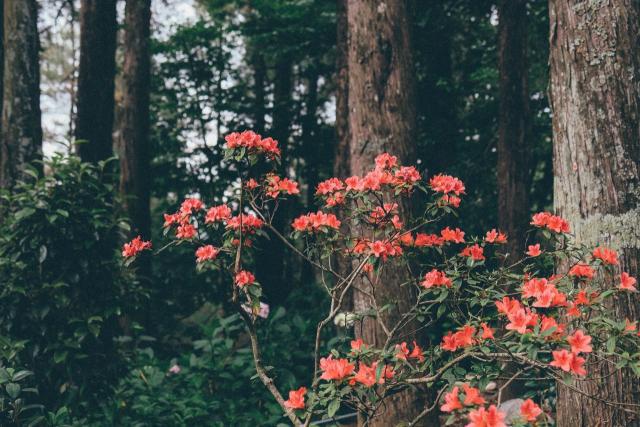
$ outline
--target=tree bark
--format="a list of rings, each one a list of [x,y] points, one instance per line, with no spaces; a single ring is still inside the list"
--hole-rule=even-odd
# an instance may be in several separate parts
[[[270,136],[277,140],[281,149],[281,161],[279,173],[285,175],[284,167],[288,164],[288,144],[291,122],[292,68],[292,60],[285,56],[276,60],[274,78],[272,122]],[[285,278],[290,276],[285,273],[285,248],[281,241],[273,238],[264,244],[263,250],[257,258],[257,271],[260,280],[263,284],[266,293],[272,303],[282,304],[291,291],[290,281]],[[279,214],[275,216],[272,225],[282,233],[288,221],[287,203],[279,205]]]
[[[92,162],[97,162],[113,156],[114,83],[115,71],[115,59],[117,24],[116,13],[116,0],[82,0],[80,12],[80,58],[77,95],[77,110],[75,134],[76,140],[83,140],[87,142],[78,145],[78,153],[83,161]]]
[[[336,11],[337,16],[336,21],[336,67],[335,74],[336,90],[336,110],[335,127],[337,140],[334,167],[334,175],[342,180],[349,176],[349,117],[348,92],[349,88],[348,69],[348,30],[347,7],[347,0],[337,0]]]
[[[415,105],[414,100],[414,79],[407,4],[404,0],[375,1],[367,0],[349,0],[347,13],[349,37],[348,66],[349,91],[348,96],[350,144],[349,159],[351,175],[360,175],[373,168],[375,157],[383,151],[398,156],[399,161],[406,164],[414,160]],[[391,262],[387,262],[375,291],[368,282],[362,281],[357,284],[365,291],[353,290],[353,303],[355,312],[360,313],[392,302],[394,308],[383,314],[383,321],[391,325],[410,307],[413,297],[410,286],[399,286],[408,278],[406,272]],[[359,419],[359,425],[367,422],[367,426],[391,426],[403,421],[410,421],[420,410],[417,394],[410,389],[389,397],[379,411],[370,420]],[[366,317],[356,328],[356,335],[370,345],[381,347],[387,339],[387,335],[374,318]],[[400,332],[401,339],[408,339],[406,329]],[[401,214],[407,215],[408,207],[402,206]],[[375,302],[367,295],[375,294]]]
[[[527,25],[526,0],[501,0],[498,8],[499,20],[498,37],[499,47],[499,94],[500,104],[499,108],[497,173],[498,189],[498,218],[499,228],[508,234],[507,250],[511,263],[523,257],[525,239],[530,215],[529,194],[530,183],[529,146],[531,134],[531,122],[529,102],[527,60]]]
[[[123,91],[118,137],[118,144],[120,151],[120,190],[125,199],[124,207],[131,220],[134,234],[140,234],[147,239],[150,235],[150,168],[149,123],[150,59],[149,39],[150,35],[150,0],[127,0],[125,10],[124,64],[122,73]]]
[[[254,131],[262,135],[265,131],[265,106],[266,108],[265,99],[265,93],[266,75],[267,71],[264,57],[261,53],[255,52],[252,55],[252,62],[254,74],[254,94],[255,106]]]
[[[3,98],[0,150],[0,188],[10,188],[18,180],[25,177],[23,171],[28,163],[42,158],[42,131],[41,127],[39,57],[39,36],[37,28],[37,5],[35,0],[5,0],[3,17],[4,41]]]
[[[633,0],[588,1],[550,0],[550,44],[551,97],[553,113],[554,155],[554,202],[558,213],[570,221],[580,242],[591,245],[598,243],[614,247],[621,252],[621,269],[637,277],[640,245],[637,232],[639,211],[640,157],[640,13],[640,2]],[[558,389],[557,422],[559,427],[616,426],[639,426],[640,419],[614,407],[589,398],[560,385]],[[581,392],[614,402],[640,404],[640,381],[629,371],[614,372],[611,363],[590,361],[589,376],[599,379],[578,381],[575,385]],[[615,319],[638,319],[640,315],[640,300],[637,294],[616,297],[612,305]]]

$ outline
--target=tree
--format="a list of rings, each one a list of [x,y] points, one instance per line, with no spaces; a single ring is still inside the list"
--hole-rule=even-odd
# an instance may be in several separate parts
[[[529,146],[531,136],[527,62],[527,0],[502,0],[499,4],[498,54],[499,58],[499,107],[497,176],[498,180],[498,221],[500,229],[506,232],[509,237],[507,249],[511,258],[516,260],[522,256],[529,217],[529,189],[530,185]]]
[[[116,0],[82,0],[80,14],[80,61],[78,78],[77,101],[77,112],[75,134],[75,139],[87,141],[78,146],[78,153],[83,161],[95,162],[109,158],[113,155],[114,82],[115,70],[115,56],[117,27],[116,10]]]
[[[118,135],[121,173],[120,180],[120,190],[125,198],[125,209],[132,222],[134,234],[150,235],[150,191],[149,114],[150,62],[149,38],[150,34],[150,0],[129,0],[126,4],[125,13],[124,62],[122,79],[123,83],[123,95]]]
[[[554,165],[554,200],[557,211],[574,225],[576,235],[581,242],[605,244],[621,251],[620,267],[634,277],[639,273],[638,262],[640,252],[632,232],[637,227],[639,202],[637,188],[640,178],[640,87],[637,83],[640,78],[640,3],[634,0],[613,0],[606,2],[573,2],[565,0],[551,0],[550,5],[550,41],[551,103],[553,111]],[[593,361],[593,371],[600,380],[576,382],[573,389],[559,385],[557,410],[558,426],[584,426],[599,425],[605,420],[608,425],[638,425],[640,419],[607,402],[619,402],[637,405],[632,410],[637,413],[640,394],[640,382],[628,371],[614,372],[616,360]],[[640,299],[635,295],[615,298],[612,307],[618,319],[637,319],[640,312]],[[609,236],[608,241],[593,241],[602,235]],[[612,286],[616,286],[620,278],[610,277]],[[602,400],[589,399],[584,394],[596,396]]]
[[[335,126],[337,142],[334,166],[334,175],[339,178],[344,179],[348,177],[349,169],[349,122],[348,93],[349,89],[348,70],[348,37],[347,4],[347,0],[337,0],[336,11],[336,68],[334,77],[336,88],[336,117]]]
[[[395,0],[382,3],[365,0],[348,1],[347,14],[349,36],[348,59],[348,74],[349,90],[348,97],[350,142],[349,162],[351,175],[362,174],[370,168],[376,156],[382,152],[387,152],[398,157],[399,161],[404,164],[411,161],[414,156],[414,136],[415,124],[414,85],[407,4],[402,0]],[[400,286],[407,276],[402,266],[389,264],[384,268],[374,294],[372,283],[363,281],[353,293],[353,305],[356,313],[363,313],[392,302],[393,307],[385,313],[378,313],[384,322],[394,323],[409,308],[411,293],[409,286]],[[366,425],[387,426],[408,418],[419,409],[414,393],[405,391],[392,396],[383,409]],[[365,317],[356,328],[356,335],[370,345],[383,347],[388,338],[387,334],[374,317]],[[403,205],[400,209],[401,216],[406,216],[409,208]],[[403,336],[410,327],[401,332]]]
[[[35,0],[5,0],[4,5],[3,21],[4,35],[3,100],[0,151],[0,188],[10,188],[15,181],[22,178],[25,165],[42,157],[42,132],[41,125],[39,75],[39,40],[37,26],[37,5]]]

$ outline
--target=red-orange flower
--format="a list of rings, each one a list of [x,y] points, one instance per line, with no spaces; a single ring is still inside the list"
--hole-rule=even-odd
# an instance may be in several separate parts
[[[463,406],[459,399],[459,387],[455,386],[450,392],[445,394],[444,398],[446,402],[440,407],[441,411],[446,412],[451,412],[457,409],[461,409]]]
[[[526,253],[528,256],[535,257],[539,256],[542,252],[540,248],[540,244],[536,244],[534,245],[529,245]]]
[[[506,330],[514,330],[521,334],[524,334],[530,331],[527,327],[532,325],[530,324],[535,321],[535,316],[531,313],[522,308],[517,310],[513,310],[507,314],[510,323],[506,325]]]
[[[548,212],[541,212],[533,215],[531,224],[537,227],[545,227],[557,233],[566,233],[570,232],[570,228],[568,222],[562,218],[554,215]]]
[[[553,361],[549,363],[551,366],[557,367],[566,372],[573,372],[579,375],[583,375],[587,372],[581,367],[584,363],[584,359],[564,349],[552,352],[553,357]]]
[[[289,398],[284,403],[285,407],[292,409],[304,409],[305,407],[304,397],[307,391],[306,387],[301,387],[297,390],[293,390],[289,391]]]
[[[421,282],[421,286],[428,289],[435,286],[441,286],[450,287],[452,286],[452,282],[450,278],[446,277],[445,273],[441,272],[436,269],[432,269],[429,273],[425,274],[423,281]]]
[[[465,383],[463,385],[463,389],[465,394],[464,405],[481,405],[485,403],[485,399],[481,396],[479,390]]]
[[[145,250],[151,249],[152,245],[150,241],[143,241],[140,235],[135,238],[127,243],[123,244],[122,256],[126,258],[135,256],[142,251]]]
[[[635,288],[636,280],[636,279],[628,274],[627,272],[622,272],[620,278],[620,283],[619,288],[623,290],[634,291],[636,291],[636,286]]]
[[[604,263],[612,265],[618,265],[619,263],[618,259],[618,255],[616,251],[605,247],[598,247],[594,249],[592,254],[594,258],[602,260]]]
[[[594,278],[595,272],[588,264],[582,262],[575,265],[570,269],[568,275],[588,279]]]
[[[578,354],[582,352],[587,353],[591,352],[592,348],[590,344],[592,339],[589,335],[584,334],[583,330],[577,330],[574,334],[567,337],[567,341],[571,346],[571,351],[576,354]]]
[[[213,260],[216,258],[220,251],[212,245],[204,245],[206,246],[199,247],[196,251],[196,259],[198,263],[200,263],[209,260]]]
[[[480,246],[477,244],[473,244],[475,245],[465,247],[460,254],[461,256],[468,257],[476,261],[480,261],[485,259],[484,253],[484,249]]]
[[[334,380],[338,381],[342,380],[353,373],[356,367],[346,359],[333,359],[332,354],[327,358],[321,358],[320,363],[320,367],[323,372],[320,378],[326,380]]]
[[[194,226],[192,224],[188,223],[184,223],[184,224],[179,225],[176,232],[176,237],[180,239],[189,239],[193,238],[196,234],[196,230]]]
[[[255,276],[250,272],[243,270],[242,270],[235,275],[235,282],[237,286],[242,287],[253,284],[255,281]]]
[[[441,230],[441,234],[443,241],[449,242],[460,243],[464,243],[464,237],[465,233],[457,227],[455,230],[450,229],[450,227],[446,227],[445,229]]]
[[[418,359],[419,362],[423,362],[425,359],[422,349],[418,346],[415,340],[414,339],[413,344],[414,348],[413,349],[409,355],[409,358]]]
[[[491,405],[487,411],[484,407],[471,411],[468,416],[470,422],[465,427],[506,427],[504,420],[506,415],[497,409],[495,405]]]
[[[361,338],[357,338],[359,339],[353,340],[350,343],[350,345],[352,350],[355,351],[359,351],[365,347],[367,347],[366,346]]]
[[[526,399],[520,408],[520,412],[522,416],[525,420],[530,422],[534,422],[537,418],[543,412],[538,405],[534,403],[532,399]]]
[[[488,244],[489,243],[503,244],[507,242],[507,238],[505,234],[496,230],[497,229],[492,229],[486,233],[485,240]]]
[[[473,337],[476,331],[474,327],[469,325],[466,325],[454,333],[450,332],[444,337],[441,346],[443,350],[454,351],[462,347],[466,347],[475,344],[475,340]]]
[[[444,239],[437,235],[433,234],[417,233],[414,242],[414,246],[418,247],[433,246],[442,246],[444,242]]]
[[[232,213],[230,208],[225,204],[215,206],[208,209],[205,219],[205,223],[213,223],[217,221],[225,221],[231,218]]]
[[[465,193],[465,187],[463,182],[457,178],[447,175],[440,174],[432,177],[429,182],[430,187],[435,191],[447,194],[448,193],[453,193],[458,196]]]
[[[482,329],[482,333],[481,338],[484,339],[494,339],[494,330],[485,323],[483,322],[481,325]]]
[[[292,226],[296,231],[323,231],[328,228],[339,229],[341,223],[334,214],[327,214],[319,210],[317,213],[311,213],[304,215],[302,215],[293,221]]]

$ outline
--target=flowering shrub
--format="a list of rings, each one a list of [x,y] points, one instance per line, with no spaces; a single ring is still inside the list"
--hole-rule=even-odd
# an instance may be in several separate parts
[[[430,403],[414,422],[437,408],[449,416],[449,422],[465,419],[468,427],[507,425],[499,401],[491,402],[482,392],[490,381],[524,381],[529,378],[563,382],[567,387],[589,375],[589,362],[613,357],[619,370],[627,367],[640,376],[639,336],[635,319],[615,319],[607,309],[607,300],[620,293],[635,292],[635,278],[618,270],[617,252],[604,246],[590,249],[572,243],[568,222],[548,212],[537,213],[531,220],[536,240],[517,262],[507,266],[502,247],[509,237],[495,228],[482,237],[471,237],[450,222],[465,193],[465,184],[457,178],[440,174],[425,180],[414,167],[399,165],[396,157],[382,152],[369,172],[342,180],[332,178],[319,184],[315,193],[322,209],[293,219],[290,240],[271,225],[280,203],[299,193],[298,184],[272,173],[255,177],[253,165],[262,160],[276,161],[279,154],[276,142],[249,131],[227,135],[226,157],[239,172],[234,202],[207,209],[201,200],[186,199],[177,213],[165,215],[166,233],[175,233],[176,242],[194,244],[197,269],[216,268],[229,272],[229,293],[249,331],[257,374],[294,425],[308,425],[312,419],[331,417],[342,407],[349,407],[372,417],[388,396],[410,385],[435,389],[439,400]],[[318,325],[318,338],[323,328],[343,312],[344,296],[358,283],[369,283],[372,287],[409,285],[414,289],[415,299],[397,324],[384,325],[386,344],[377,348],[357,338],[322,355],[319,338],[315,340],[315,377],[282,395],[262,363],[256,329],[260,327],[261,285],[245,262],[255,240],[266,232],[279,239],[321,272],[322,283],[333,302],[325,320]],[[527,398],[514,421],[523,425],[546,420],[539,403]],[[401,265],[413,274],[407,283],[381,283],[380,274],[390,265]],[[401,326],[413,320],[431,332],[429,338],[418,335],[409,343],[400,338]],[[350,313],[352,324],[370,316],[384,323],[383,308],[373,307],[365,313]],[[399,207],[411,200],[422,203],[419,216],[402,217]],[[138,251],[151,248],[141,240],[126,245],[123,254],[131,260]],[[349,257],[352,271],[336,271],[336,257]],[[504,364],[516,367],[505,379]],[[339,232],[345,224],[352,234]],[[615,274],[617,284],[609,286]]]

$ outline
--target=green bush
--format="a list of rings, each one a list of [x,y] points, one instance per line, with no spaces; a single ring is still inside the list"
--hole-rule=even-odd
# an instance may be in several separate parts
[[[208,304],[187,320],[187,324],[200,323],[188,348],[176,357],[162,356],[161,352],[146,348],[139,350],[131,362],[130,372],[121,380],[112,399],[105,404],[102,411],[79,423],[79,425],[103,426],[107,425],[146,426],[265,426],[288,425],[277,405],[260,382],[255,377],[255,369],[247,336],[242,322],[238,315],[225,316],[220,307]],[[265,363],[279,366],[275,373],[277,385],[285,389],[311,376],[312,354],[308,351],[315,336],[315,325],[324,302],[318,293],[308,288],[304,293],[294,294],[291,299],[299,301],[297,312],[288,312],[282,307],[275,309],[263,323],[260,339],[263,345]],[[171,366],[180,366],[180,372],[170,372]],[[186,327],[176,324],[176,330]]]
[[[119,319],[137,299],[132,296],[139,293],[130,277],[124,280],[118,253],[119,239],[126,225],[116,214],[113,185],[103,163],[97,166],[81,163],[77,157],[57,156],[45,165],[46,177],[40,178],[33,172],[33,182],[19,184],[11,195],[4,194],[0,203],[2,211],[0,229],[0,276],[2,280],[0,291],[0,334],[9,340],[22,342],[23,346],[17,355],[19,363],[35,373],[34,380],[41,394],[41,400],[49,409],[67,405],[72,410],[96,401],[109,390],[109,385],[123,367],[115,339],[120,334]]]

